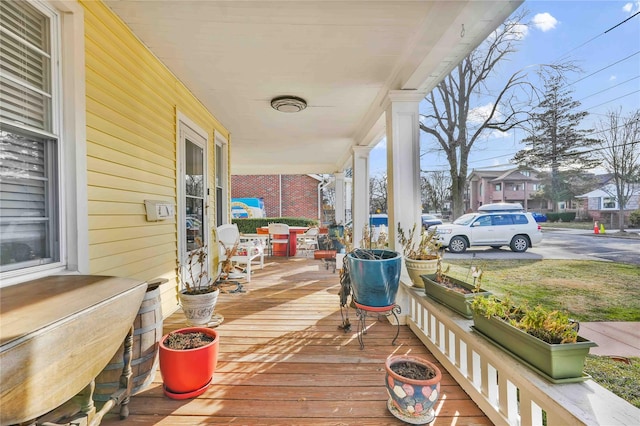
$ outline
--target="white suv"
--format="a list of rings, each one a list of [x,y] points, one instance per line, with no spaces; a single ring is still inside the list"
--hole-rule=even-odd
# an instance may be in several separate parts
[[[440,243],[452,253],[463,253],[469,246],[490,246],[494,248],[499,248],[504,245],[508,245],[515,252],[524,252],[530,247],[542,241],[542,233],[540,225],[536,222],[531,213],[519,212],[495,212],[485,213],[481,212],[466,214],[458,218],[451,224],[437,226],[437,232]]]

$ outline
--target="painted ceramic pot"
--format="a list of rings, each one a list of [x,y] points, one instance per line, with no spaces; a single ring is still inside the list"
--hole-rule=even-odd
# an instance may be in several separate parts
[[[441,371],[436,365],[424,359],[411,356],[392,356],[387,359],[385,363],[386,376],[385,383],[389,396],[387,405],[389,410],[394,416],[407,423],[414,424],[426,424],[432,422],[435,416],[433,407],[440,395],[440,384],[442,377]],[[435,376],[428,379],[415,379],[406,377],[395,372],[392,368],[402,364],[415,366],[421,369],[431,370]]]

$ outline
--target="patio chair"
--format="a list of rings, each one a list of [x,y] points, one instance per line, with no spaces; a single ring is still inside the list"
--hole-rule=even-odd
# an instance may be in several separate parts
[[[312,227],[302,234],[299,235],[297,241],[297,248],[300,250],[304,250],[306,256],[308,256],[310,251],[317,250],[319,248],[318,243],[318,239],[319,229],[316,227]]]
[[[264,252],[263,247],[252,242],[240,242],[240,235],[237,224],[225,224],[217,227],[218,239],[222,244],[220,257],[222,261],[225,256],[224,248],[230,248],[237,244],[236,254],[231,257],[231,261],[240,266],[244,265],[243,275],[246,276],[247,283],[251,281],[251,275],[252,263],[257,259],[260,263],[261,269],[264,265]]]
[[[281,223],[271,223],[268,225],[269,235],[268,244],[270,255],[274,256],[274,244],[279,244],[286,245],[286,252],[285,256],[289,257],[290,249],[290,244],[289,225]]]

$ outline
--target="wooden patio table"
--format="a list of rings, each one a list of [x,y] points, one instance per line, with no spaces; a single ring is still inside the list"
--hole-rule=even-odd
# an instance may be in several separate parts
[[[0,389],[0,425],[13,424],[31,421],[61,406],[80,393],[81,412],[76,414],[89,419],[88,424],[97,424],[106,411],[96,412],[91,399],[95,379],[124,341],[131,351],[133,323],[147,289],[147,283],[139,280],[103,276],[63,275],[43,278],[3,288],[0,300]],[[130,382],[131,370],[129,357],[129,368],[124,370],[120,381],[127,386],[109,406],[123,402],[121,415],[127,416],[126,406],[131,389]]]

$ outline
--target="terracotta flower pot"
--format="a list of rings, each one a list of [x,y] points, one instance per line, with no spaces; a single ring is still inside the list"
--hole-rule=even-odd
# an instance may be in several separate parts
[[[165,344],[168,334],[161,339],[159,347],[159,358],[160,370],[163,378],[165,395],[174,399],[182,399],[195,397],[205,392],[212,380],[217,362],[219,342],[217,330],[201,327],[189,327],[174,331],[174,333],[183,333],[202,332],[214,338],[214,340],[206,345],[198,348],[181,350],[168,348]]]
[[[433,407],[440,395],[440,382],[442,378],[441,372],[436,365],[424,359],[416,357],[399,355],[389,357],[385,363],[386,374],[385,379],[385,384],[390,398],[387,404],[389,411],[397,418],[411,424],[425,424],[431,422],[435,418]],[[393,371],[392,366],[404,363],[414,364],[419,367],[425,368],[434,372],[435,376],[429,379],[421,380],[405,377]]]

